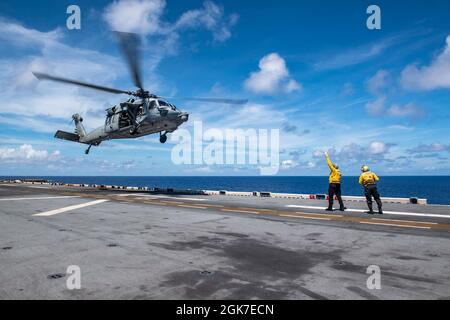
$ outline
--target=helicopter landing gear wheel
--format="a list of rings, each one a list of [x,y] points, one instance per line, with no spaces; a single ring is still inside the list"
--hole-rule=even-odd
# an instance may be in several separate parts
[[[167,136],[165,132],[164,134],[161,134],[160,137],[160,143],[164,144],[167,140]]]

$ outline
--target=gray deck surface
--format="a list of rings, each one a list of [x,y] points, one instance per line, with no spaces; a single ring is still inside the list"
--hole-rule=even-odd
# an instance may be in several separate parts
[[[384,210],[403,213],[371,216],[355,212],[325,214],[323,201],[245,197],[211,196],[176,196],[123,193],[66,187],[51,187],[36,185],[0,184],[0,299],[450,299],[450,207],[386,204]],[[66,270],[69,265],[78,265],[81,269],[81,290],[69,290],[66,286]],[[369,290],[366,285],[368,265],[378,265],[381,269],[381,290]],[[48,216],[33,216],[37,214],[93,201],[103,199],[109,201]],[[365,209],[365,203],[346,203],[348,208]],[[289,205],[317,206],[317,209],[297,208]],[[442,217],[433,217],[414,213],[436,214]],[[60,274],[60,278],[48,277]]]

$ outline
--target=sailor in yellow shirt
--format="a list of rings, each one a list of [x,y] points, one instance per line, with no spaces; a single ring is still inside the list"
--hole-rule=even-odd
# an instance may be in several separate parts
[[[328,153],[325,153],[327,163],[330,169],[328,196],[329,205],[328,205],[327,211],[333,211],[334,194],[336,196],[340,205],[340,211],[345,211],[346,208],[344,206],[341,195],[341,177],[342,175],[337,164],[332,163]]]
[[[367,213],[370,214],[374,214],[372,203],[372,197],[374,198],[378,206],[378,210],[379,214],[383,214],[382,208],[382,204],[379,193],[377,189],[377,183],[379,180],[378,176],[374,173],[370,171],[368,166],[364,165],[361,168],[362,173],[359,179],[359,184],[364,185],[364,192],[369,210]]]

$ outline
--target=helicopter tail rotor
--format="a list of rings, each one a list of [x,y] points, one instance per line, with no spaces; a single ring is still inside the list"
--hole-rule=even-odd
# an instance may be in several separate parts
[[[74,114],[72,117],[73,120],[75,124],[76,130],[75,128],[75,133],[81,138],[83,138],[86,134],[86,132],[84,127],[82,124],[83,119],[82,118],[79,114]]]

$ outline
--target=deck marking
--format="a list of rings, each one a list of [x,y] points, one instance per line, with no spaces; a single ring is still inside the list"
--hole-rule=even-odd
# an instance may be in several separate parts
[[[148,199],[153,200],[159,200],[159,198],[151,197],[146,197],[140,196],[133,199],[140,200],[150,200]]]
[[[312,213],[298,212],[295,213],[299,214],[303,214],[322,217],[338,218],[342,218],[344,216],[340,215],[323,214]]]
[[[0,201],[13,201],[30,200],[40,200],[55,199],[59,199],[74,198],[78,198],[81,196],[52,196],[50,197],[38,197],[20,198],[1,198]]]
[[[160,202],[146,201],[142,201],[145,203],[154,205],[167,206],[167,204]]]
[[[294,215],[284,215],[280,214],[279,216],[285,217],[302,218],[306,219],[321,220],[326,220],[328,221],[332,219],[330,218],[313,217],[306,216]]]
[[[205,207],[196,206],[188,205],[180,205],[182,204],[176,206],[181,207],[190,208],[201,209],[208,209]]]
[[[239,210],[227,209],[221,209],[221,211],[231,212],[244,213],[259,214],[261,213],[254,211],[252,211]]]
[[[29,186],[30,188],[45,189],[50,189],[50,187],[36,186]]]
[[[163,203],[177,205],[183,205],[186,204],[182,202],[170,201],[162,201],[159,203]]]
[[[374,220],[386,222],[392,221],[395,222],[412,223],[421,224],[427,224],[436,225],[439,223],[431,222],[425,222],[417,221],[405,220],[387,219],[373,218],[370,220]]]
[[[201,204],[202,206],[214,208],[222,208],[225,206],[221,205],[213,205],[205,204]]]
[[[181,197],[170,197],[172,198],[181,200],[196,201],[208,201],[208,199],[199,198],[195,198]]]
[[[101,200],[97,200],[89,202],[71,206],[65,207],[58,209],[53,210],[39,213],[37,214],[32,215],[34,216],[50,216],[65,212],[74,210],[94,205],[109,201],[110,200],[103,199],[99,199]]]
[[[413,216],[428,217],[445,218],[449,219],[450,215],[433,214],[423,213],[404,212],[390,211],[382,211],[386,214],[393,215]],[[286,207],[293,208],[313,209],[318,210],[324,210],[324,207],[310,206],[290,205],[286,205]],[[354,212],[363,213],[367,212],[367,210],[359,209],[347,209],[344,211],[350,212]]]
[[[386,226],[403,227],[410,228],[427,229],[431,229],[431,227],[417,226],[408,225],[390,224],[386,223],[368,222],[358,222],[361,224],[378,225]]]
[[[255,210],[267,212],[276,212],[276,210],[266,209],[255,208],[243,207],[239,207],[236,209],[243,210],[248,210],[252,211]]]
[[[165,195],[143,194],[145,193],[131,193],[129,194],[119,194],[116,196],[124,197],[135,196],[140,197],[151,198],[158,199],[156,198],[169,199],[179,200],[198,201],[208,201],[208,199],[199,198],[181,197]]]

